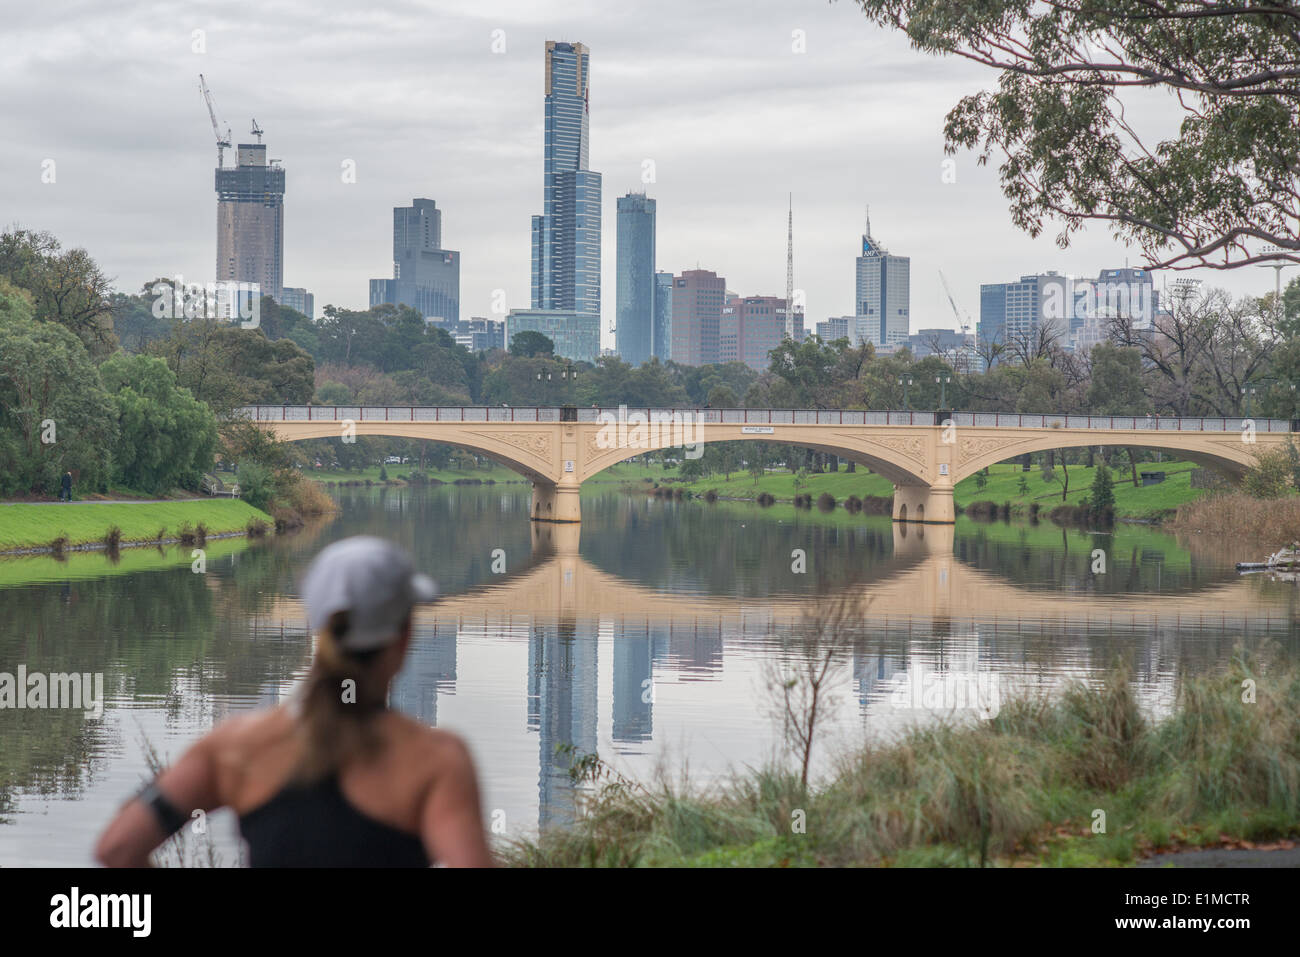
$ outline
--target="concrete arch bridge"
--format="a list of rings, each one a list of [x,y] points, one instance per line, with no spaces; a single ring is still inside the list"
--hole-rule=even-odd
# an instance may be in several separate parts
[[[683,446],[689,458],[702,453],[705,443],[750,440],[805,447],[854,461],[888,478],[895,486],[893,519],[905,522],[952,523],[955,519],[953,485],[988,465],[1036,451],[1094,446],[1122,446],[1160,449],[1233,476],[1255,465],[1257,452],[1285,445],[1298,424],[1281,419],[1036,415],[958,412],[602,408],[254,406],[236,413],[287,441],[369,435],[425,439],[485,454],[533,482],[532,520],[558,522],[580,522],[579,489],[584,481],[625,459],[650,451]]]

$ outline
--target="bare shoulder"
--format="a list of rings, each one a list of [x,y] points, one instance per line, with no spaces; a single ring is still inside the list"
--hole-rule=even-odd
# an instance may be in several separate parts
[[[469,748],[460,736],[450,731],[433,727],[411,717],[393,712],[390,717],[405,746],[413,756],[417,756],[438,769],[471,767],[472,763]]]
[[[217,724],[202,741],[220,763],[242,764],[253,754],[260,752],[269,744],[282,740],[293,728],[293,720],[284,705],[228,718]]]

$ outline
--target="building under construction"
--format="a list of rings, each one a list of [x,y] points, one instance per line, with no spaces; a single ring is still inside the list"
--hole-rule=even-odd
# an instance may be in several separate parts
[[[285,189],[285,170],[277,165],[268,164],[265,144],[239,144],[237,148],[237,165],[233,168],[217,168],[215,176],[215,186],[218,198],[216,275],[218,280],[259,284],[261,294],[280,301],[283,287],[283,200]]]
[[[222,134],[211,92],[200,73],[200,91],[206,104],[216,141],[218,162],[215,172],[215,188],[218,196],[216,278],[219,282],[257,283],[261,295],[270,295],[278,303],[283,293],[283,200],[285,188],[285,171],[273,160],[267,161],[266,146],[261,142],[263,131],[253,119],[251,132],[258,142],[238,144],[236,151],[236,167],[226,168],[224,161],[224,150],[231,147],[230,127]]]

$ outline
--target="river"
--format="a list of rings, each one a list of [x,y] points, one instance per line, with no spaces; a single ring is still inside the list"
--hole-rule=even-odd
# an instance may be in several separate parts
[[[116,808],[148,776],[147,748],[171,759],[220,718],[283,701],[305,672],[312,651],[294,586],[310,557],[329,541],[364,532],[401,542],[438,582],[444,598],[419,613],[411,656],[393,691],[394,706],[466,737],[479,763],[485,813],[505,840],[571,819],[576,794],[560,744],[598,754],[619,771],[644,781],[661,771],[702,784],[782,756],[773,680],[780,663],[798,659],[790,638],[839,601],[855,601],[854,633],[833,676],[829,719],[813,769],[824,775],[843,750],[937,716],[979,720],[1012,693],[1049,692],[1070,680],[1095,681],[1117,661],[1132,670],[1144,707],[1157,714],[1173,703],[1181,679],[1224,665],[1238,643],[1300,655],[1296,585],[1235,573],[1227,544],[1184,544],[1157,529],[1121,525],[1111,535],[1002,522],[904,528],[882,518],[735,503],[672,502],[626,495],[610,485],[584,489],[582,526],[531,525],[526,485],[340,489],[341,514],[300,532],[265,542],[211,541],[200,561],[191,549],[126,549],[116,562],[101,554],[0,560],[0,672],[103,674],[105,704],[101,718],[72,709],[0,710],[0,866],[89,864],[95,837]],[[215,861],[230,865],[240,858],[233,820],[218,812],[209,823]]]

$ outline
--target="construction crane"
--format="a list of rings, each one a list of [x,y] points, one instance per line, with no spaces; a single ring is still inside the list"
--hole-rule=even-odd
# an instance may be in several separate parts
[[[257,142],[260,144],[262,140],[261,140],[264,130],[258,126],[256,119],[252,118],[251,134],[257,138]]]
[[[963,335],[968,334],[971,326],[971,322],[969,316],[963,316],[956,303],[945,276],[941,270],[939,270],[939,276],[947,297]]]
[[[207,107],[216,141],[218,153],[218,168],[222,168],[224,164],[224,149],[232,146],[231,128],[227,127],[224,138],[222,137],[215,110],[213,99],[202,74],[199,74],[201,92]]]

